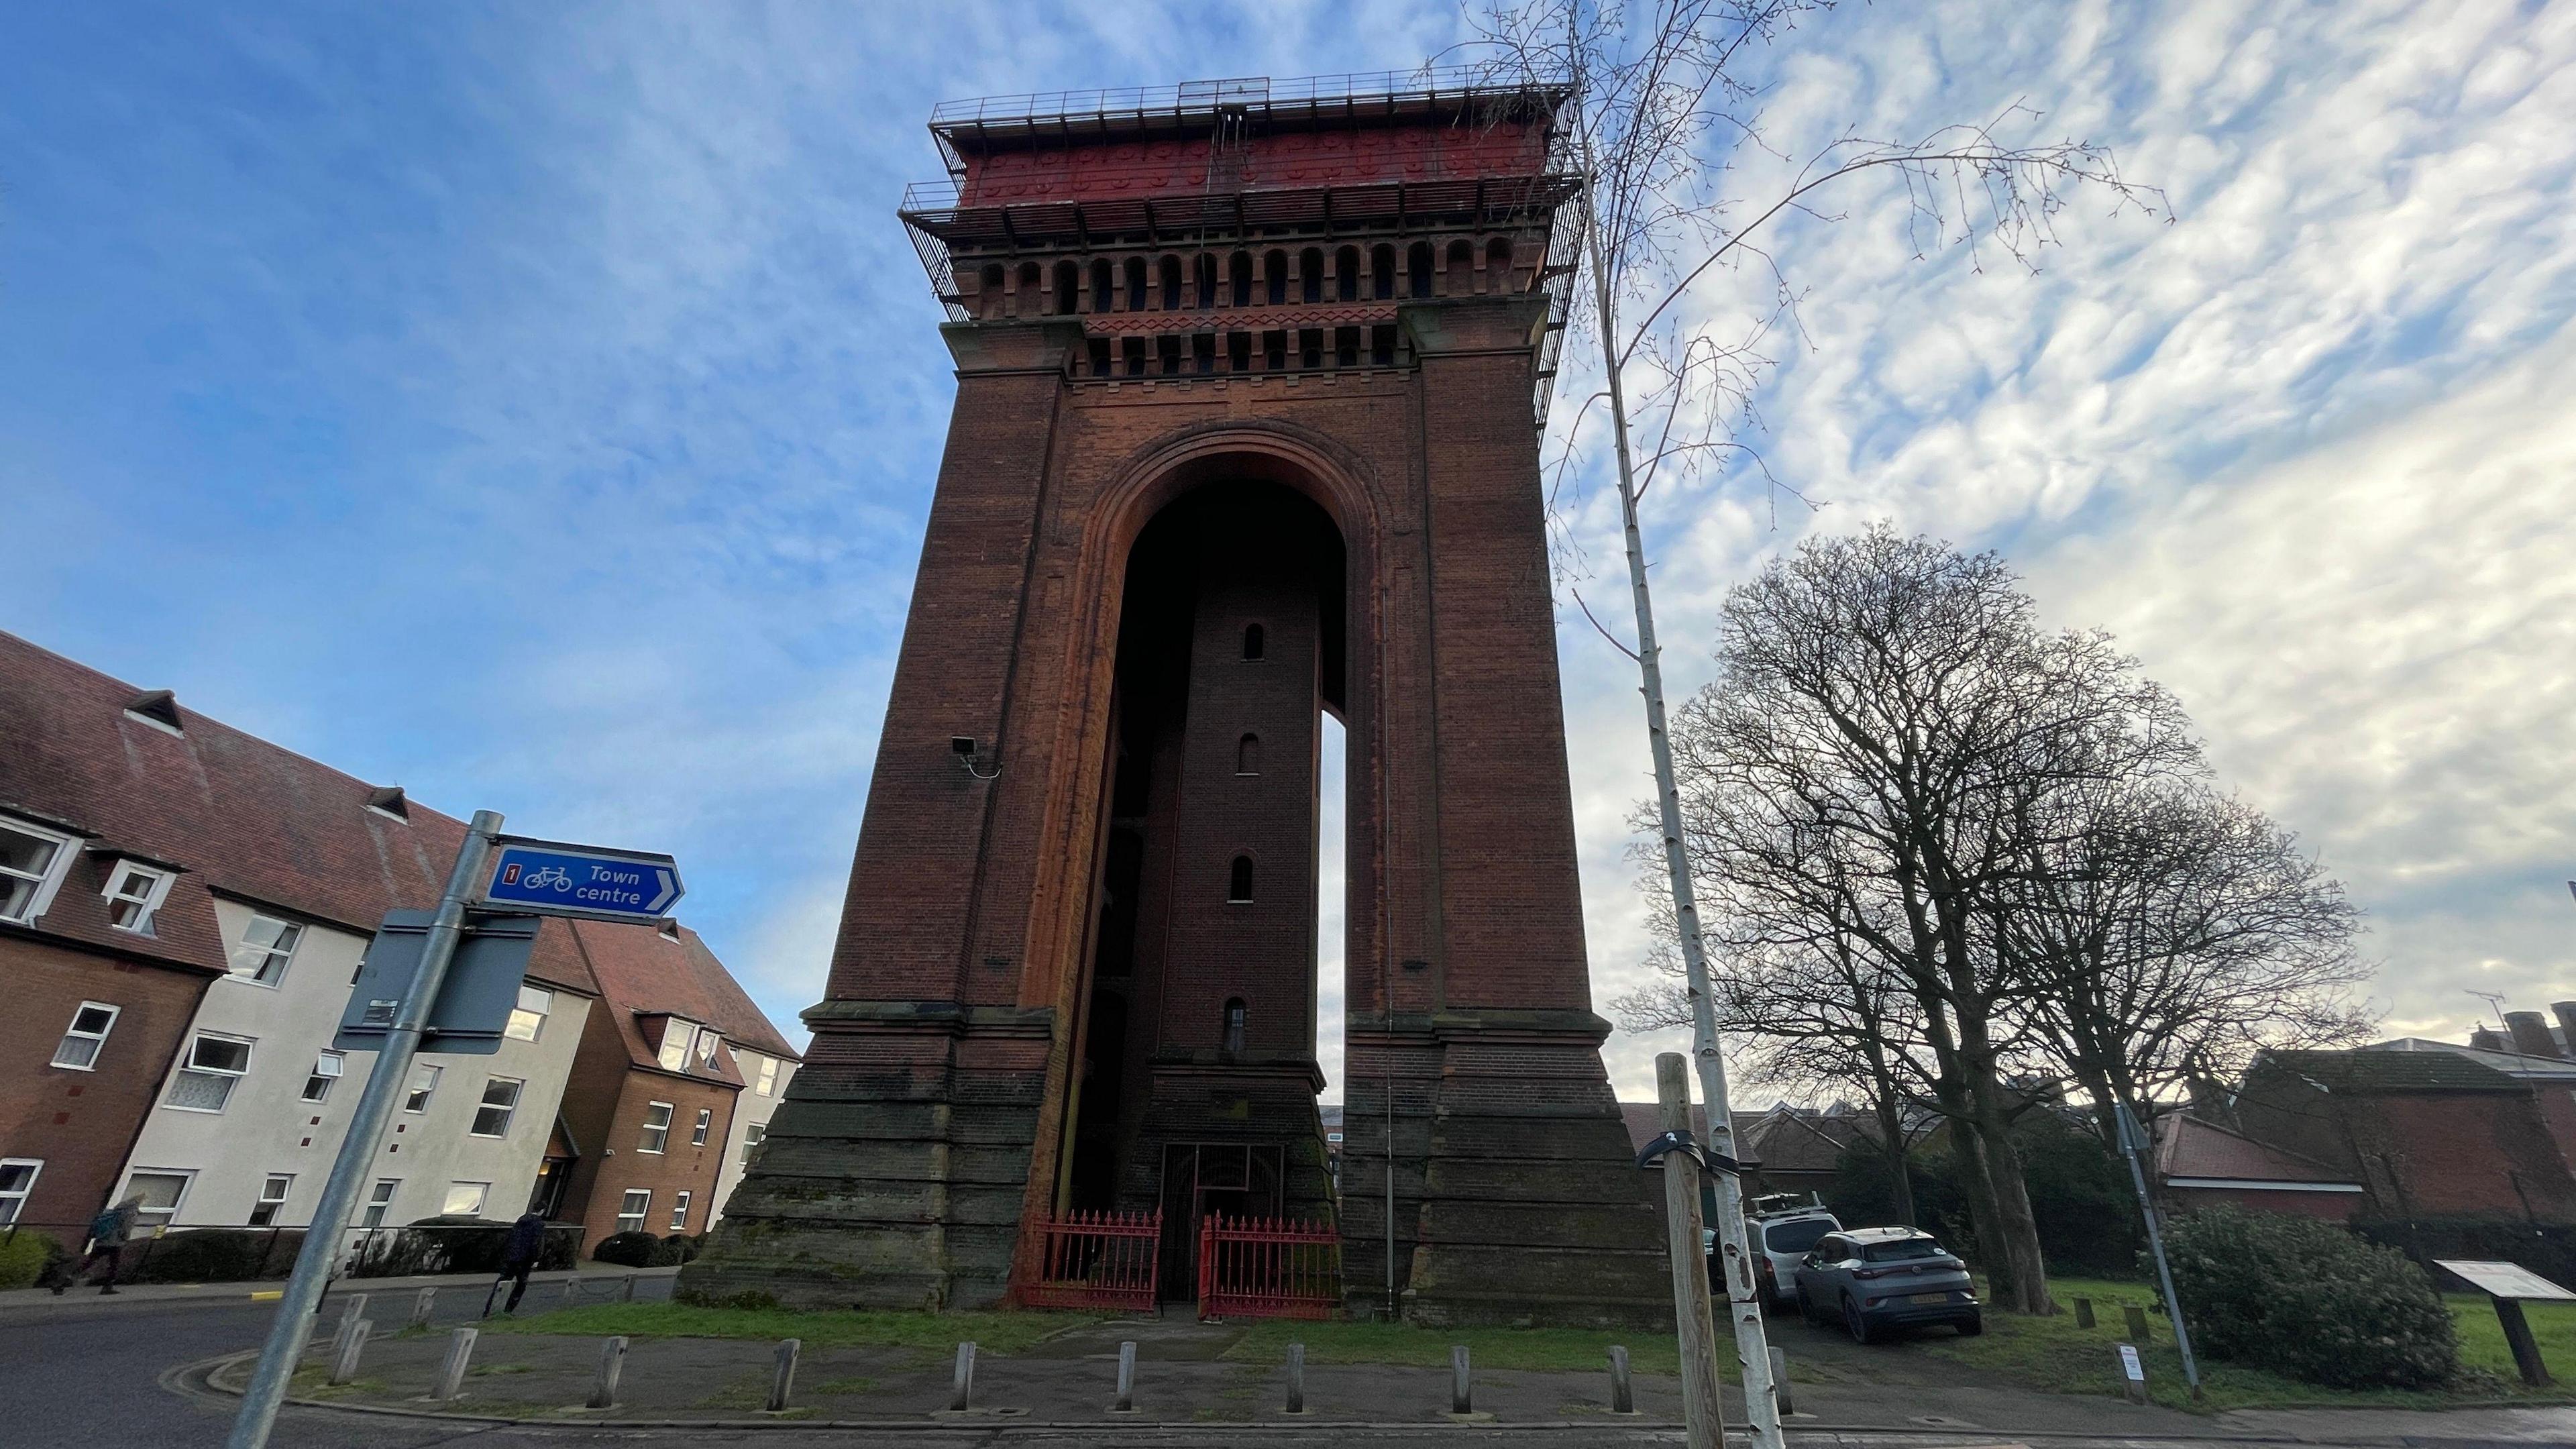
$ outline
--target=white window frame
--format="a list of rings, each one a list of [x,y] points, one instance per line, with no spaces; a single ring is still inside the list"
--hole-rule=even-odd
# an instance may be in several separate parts
[[[187,1040],[187,1048],[172,1076],[170,1087],[161,1104],[165,1109],[209,1115],[221,1115],[229,1105],[230,1094],[247,1075],[255,1058],[256,1039],[205,1030],[192,1030]],[[191,1075],[223,1078],[230,1084],[225,1087],[223,1104],[212,1107],[191,1106],[169,1100],[181,1081]],[[238,1070],[196,1066],[198,1044],[206,1039],[236,1043],[244,1048],[243,1064]]]
[[[118,860],[101,894],[108,903],[110,928],[138,935],[152,935],[155,915],[166,899],[176,878],[175,873],[129,860]],[[131,923],[118,923],[115,918],[118,907],[129,904],[139,906],[139,912]],[[126,892],[127,883],[137,880],[148,882],[144,894],[137,896]]]
[[[381,1228],[397,1196],[402,1179],[376,1179],[371,1183],[368,1197],[361,1206],[359,1227],[367,1228]]]
[[[523,984],[519,990],[516,1004],[508,1017],[503,1034],[506,1038],[529,1042],[538,1041],[551,1011],[554,994],[549,988]],[[540,1004],[532,1008],[529,1003],[533,995]]]
[[[34,887],[21,913],[14,916],[0,914],[0,919],[22,924],[32,923],[42,917],[68,874],[70,863],[79,853],[80,839],[63,832],[36,825],[14,816],[0,816],[0,827],[53,844],[56,848],[42,872],[32,876],[12,868],[5,870],[6,879],[33,882]]]
[[[664,1156],[675,1113],[675,1105],[668,1102],[650,1101],[642,1123],[637,1152]],[[660,1114],[659,1122],[654,1121],[656,1108]]]
[[[774,1096],[781,1063],[777,1058],[761,1056],[754,1089],[756,1094],[763,1097]],[[737,1059],[742,1054],[738,1050]]]
[[[754,1152],[765,1141],[766,1123],[746,1123],[742,1139],[740,1164],[746,1171],[751,1163]]]
[[[291,1194],[295,1173],[266,1173],[264,1177],[248,1221],[250,1226],[259,1227],[274,1225],[277,1214],[282,1211]],[[276,1196],[270,1196],[271,1185],[276,1186]],[[262,1209],[267,1209],[267,1216],[262,1218]]]
[[[687,1217],[693,1195],[690,1190],[680,1190],[675,1196],[669,1231],[676,1233],[685,1233]]]
[[[243,936],[228,953],[227,966],[232,979],[271,989],[280,986],[306,933],[305,923],[255,912],[243,928]],[[283,950],[275,942],[264,946],[250,940],[250,931],[264,924],[279,928]],[[245,956],[254,950],[259,952],[259,959],[248,970],[244,969]]]
[[[496,1075],[488,1075],[483,1095],[477,1105],[475,1118],[469,1126],[469,1136],[490,1139],[506,1139],[526,1084],[525,1080]],[[483,1114],[498,1109],[501,1113],[498,1131],[482,1131]],[[512,1089],[510,1099],[506,1104],[494,1104],[491,1099],[494,1088],[505,1084]]]
[[[44,1159],[8,1157],[0,1159],[0,1171],[21,1166],[29,1170],[23,1185],[13,1190],[0,1190],[0,1226],[14,1224],[23,1212],[24,1207],[41,1175]]]
[[[108,1003],[84,1000],[76,1007],[74,1015],[61,1037],[50,1065],[58,1069],[91,1072],[96,1071],[98,1061],[121,1013],[121,1007]],[[88,1065],[69,1062],[62,1060],[65,1046],[73,1040],[85,1040],[94,1044]],[[89,1010],[102,1010],[109,1014],[107,1024],[94,1034],[79,1030],[80,1017]]]
[[[415,1115],[425,1114],[443,1076],[443,1068],[440,1064],[416,1062],[413,1067],[412,1082],[406,1085],[402,1112]],[[426,1086],[418,1084],[426,1073]]]
[[[703,1027],[698,1030],[693,1048],[693,1053],[697,1061],[710,1069],[715,1069],[717,1053],[722,1043],[722,1034],[712,1027]]]
[[[615,1220],[618,1232],[644,1231],[650,1215],[652,1194],[649,1188],[630,1188],[622,1192],[620,1210]]]
[[[695,1036],[698,1029],[696,1024],[677,1017],[666,1018],[661,1041],[657,1049],[657,1063],[666,1070],[677,1072],[687,1072]]]
[[[493,1183],[488,1181],[452,1180],[442,1202],[439,1216],[465,1215],[480,1216],[489,1202]],[[472,1207],[460,1209],[454,1205],[460,1188],[475,1189],[475,1199]]]
[[[700,1108],[693,1122],[691,1133],[691,1146],[702,1147],[707,1144],[712,1123],[712,1108]]]
[[[299,1095],[299,1100],[305,1103],[319,1105],[326,1103],[333,1087],[345,1074],[345,1053],[337,1050],[324,1049],[317,1052],[316,1060]],[[321,1092],[317,1093],[312,1088],[317,1080],[323,1084]],[[327,1072],[323,1069],[326,1062],[331,1067]]]
[[[133,1168],[126,1176],[124,1189],[117,1195],[116,1201],[120,1202],[136,1194],[135,1179],[146,1176],[178,1178],[180,1187],[171,1205],[166,1210],[143,1206],[138,1209],[137,1222],[151,1218],[156,1226],[166,1226],[184,1206],[197,1174],[195,1169],[152,1167]]]

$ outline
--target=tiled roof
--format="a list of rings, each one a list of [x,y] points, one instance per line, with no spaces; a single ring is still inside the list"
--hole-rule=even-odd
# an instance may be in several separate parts
[[[210,891],[370,934],[387,909],[434,907],[465,829],[461,821],[407,800],[403,820],[367,808],[382,789],[176,704],[178,735],[125,714],[144,691],[0,631],[0,811],[22,814],[182,869],[148,939],[109,928],[101,895],[108,866],[102,855],[85,856],[35,927],[36,931],[206,970],[225,969]],[[709,1024],[750,1047],[792,1059],[796,1055],[692,931],[672,943],[651,927],[582,923],[577,944],[570,922],[549,919],[540,933],[529,973],[544,982],[609,999],[628,1033],[636,1011],[673,1011]]]
[[[1751,1154],[1768,1172],[1829,1172],[1835,1170],[1843,1153],[1871,1136],[1862,1119],[1852,1116],[1817,1116],[1783,1111],[1765,1114],[1761,1127],[1752,1135]]]
[[[2365,1094],[2397,1092],[2482,1092],[2517,1093],[2528,1090],[2510,1076],[2462,1055],[2445,1052],[2282,1050],[2263,1053],[2248,1076],[2273,1071],[2301,1077],[2334,1092]]]
[[[674,1015],[716,1028],[730,1042],[791,1061],[800,1058],[693,931],[679,926],[676,940],[656,929],[582,921],[568,923],[632,1061],[638,1066],[658,1067],[657,1050],[642,1028],[644,1016]],[[728,1068],[713,1074],[739,1085],[740,1076]],[[693,1061],[689,1066],[695,1075],[709,1075]]]
[[[2209,1178],[2292,1183],[2344,1182],[2342,1175],[2326,1164],[2253,1140],[2217,1124],[2179,1112],[2155,1119],[2155,1169],[2161,1178]]]

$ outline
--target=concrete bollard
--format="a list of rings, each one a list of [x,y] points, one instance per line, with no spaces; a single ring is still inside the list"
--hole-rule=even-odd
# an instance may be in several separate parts
[[[971,1341],[963,1341],[957,1345],[952,1393],[949,1410],[962,1413],[971,1407],[972,1384],[977,1346]]]
[[[2141,1345],[2153,1341],[2145,1309],[2137,1304],[2125,1305],[2123,1310],[2126,1325],[2132,1340]]]
[[[623,1364],[629,1340],[623,1336],[611,1336],[604,1341],[593,1389],[586,1406],[593,1409],[615,1408]]]
[[[1615,1414],[1632,1415],[1636,1412],[1631,1381],[1628,1351],[1622,1346],[1611,1346],[1608,1351],[1610,1367],[1610,1411]]]
[[[438,1401],[453,1400],[460,1392],[479,1333],[477,1327],[461,1326],[453,1331],[450,1344],[432,1391],[431,1398]]]
[[[789,1409],[798,1358],[801,1351],[801,1340],[790,1338],[781,1341],[777,1350],[772,1382],[764,1408],[773,1414]]]
[[[1472,1384],[1469,1349],[1463,1345],[1452,1345],[1452,1414],[1472,1414]]]
[[[428,1327],[431,1318],[437,1290],[433,1287],[424,1287],[418,1291],[410,1312],[408,1327],[416,1329]]]
[[[1304,1387],[1305,1347],[1301,1342],[1288,1345],[1286,1366],[1287,1378],[1283,1413],[1300,1416],[1306,1412]]]
[[[1783,1348],[1774,1346],[1768,1348],[1777,1412],[1780,1417],[1786,1418],[1794,1414],[1794,1401],[1787,1370],[1786,1354]]]
[[[350,1325],[338,1345],[329,1371],[328,1382],[333,1385],[344,1385],[351,1381],[356,1375],[362,1353],[372,1330],[372,1323],[362,1319]]]
[[[364,1318],[368,1298],[367,1294],[353,1294],[343,1300],[343,1312],[334,1330],[331,1345],[332,1358],[335,1362],[353,1326]]]
[[[2076,1324],[2079,1329],[2092,1329],[2097,1325],[2092,1301],[2088,1298],[2077,1297],[2072,1300]]]
[[[638,1281],[638,1275],[630,1272],[623,1277],[620,1296],[620,1302],[631,1303],[635,1301]]]
[[[1119,1348],[1115,1393],[1112,1408],[1112,1412],[1132,1412],[1137,1345],[1131,1341],[1122,1341]]]

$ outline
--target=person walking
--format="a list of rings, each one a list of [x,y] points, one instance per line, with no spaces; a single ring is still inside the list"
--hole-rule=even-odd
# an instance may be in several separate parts
[[[542,1216],[530,1210],[515,1220],[504,1243],[500,1275],[488,1294],[484,1316],[491,1316],[493,1298],[504,1280],[512,1282],[512,1290],[502,1310],[504,1314],[514,1313],[528,1286],[529,1276],[542,1254],[546,1224]]]
[[[129,1240],[144,1200],[141,1194],[134,1194],[97,1215],[89,1226],[90,1249],[77,1266],[58,1278],[52,1286],[53,1294],[60,1296],[73,1284],[83,1280],[93,1266],[104,1258],[108,1266],[100,1290],[102,1294],[118,1294],[115,1282],[121,1263],[122,1249]]]

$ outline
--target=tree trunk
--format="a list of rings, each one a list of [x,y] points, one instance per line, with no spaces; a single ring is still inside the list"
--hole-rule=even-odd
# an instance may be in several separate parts
[[[1894,1209],[1898,1222],[1910,1226],[1919,1226],[1918,1212],[1910,1179],[1910,1160],[1904,1139],[1902,1106],[1893,1090],[1881,1082],[1874,1093],[1876,1114],[1881,1132],[1883,1154],[1891,1169]]]
[[[2002,1107],[2001,1088],[1989,1080],[1970,1087],[1974,1116],[1969,1125],[1989,1173],[1994,1206],[1993,1231],[1984,1238],[1995,1258],[1989,1263],[1997,1306],[2024,1314],[2045,1315],[2056,1312],[2048,1287],[2045,1264],[2018,1152],[2009,1138],[2009,1117]]]

